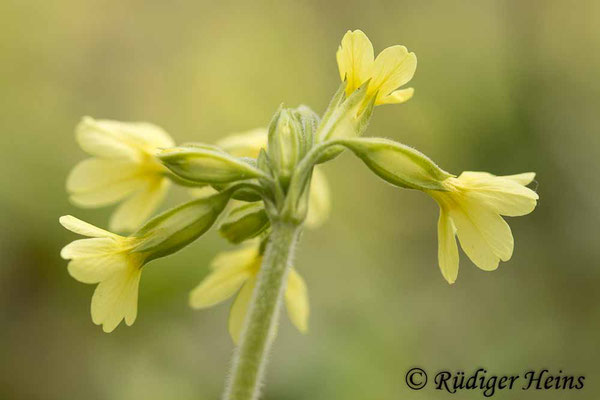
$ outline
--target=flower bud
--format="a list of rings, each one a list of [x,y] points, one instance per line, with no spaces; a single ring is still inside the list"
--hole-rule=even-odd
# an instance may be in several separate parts
[[[269,130],[268,145],[267,152],[275,173],[283,183],[288,182],[295,167],[301,156],[303,139],[302,134],[302,126],[289,109],[283,109],[275,116],[270,125]]]
[[[219,228],[219,234],[231,242],[236,244],[255,237],[265,231],[269,225],[269,219],[262,203],[247,203],[233,209],[225,219]]]
[[[336,95],[325,114],[322,121],[317,135],[316,142],[323,142],[328,140],[350,138],[358,136],[360,133],[358,127],[365,124],[361,119],[366,109],[369,105],[365,104],[368,81],[351,94],[348,98],[344,99],[343,94],[343,88],[340,92],[341,94]],[[370,111],[367,116],[370,117]]]
[[[441,182],[452,175],[441,169],[429,158],[415,149],[387,139],[379,138],[357,138],[338,141],[356,155],[377,175],[391,184],[401,187],[422,190],[447,190]]]
[[[228,183],[241,180],[255,178],[262,176],[262,172],[250,164],[249,160],[237,158],[215,148],[211,146],[183,146],[164,150],[157,156],[167,168],[178,176],[191,181],[213,184],[217,184]]]
[[[211,196],[192,201],[167,211],[149,221],[137,232],[131,235],[139,239],[139,244],[134,248],[134,252],[148,254],[147,261],[169,255],[188,245],[202,235],[212,226],[231,198],[231,191],[225,191]]]
[[[318,143],[330,140],[360,137],[366,129],[370,120],[374,106],[374,100],[366,97],[368,81],[351,94],[348,98],[344,99],[344,86],[340,87],[324,116],[316,136],[316,142]],[[331,146],[325,150],[317,162],[322,163],[333,159],[343,152],[343,147],[339,146]]]
[[[303,145],[302,154],[305,154],[312,146],[315,140],[315,136],[320,120],[319,116],[309,107],[304,105],[300,105],[300,106],[293,110],[293,114],[300,124],[302,128],[303,138]]]

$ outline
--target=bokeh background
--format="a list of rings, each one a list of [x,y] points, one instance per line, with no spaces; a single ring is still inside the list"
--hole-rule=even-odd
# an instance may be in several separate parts
[[[600,1],[254,1],[250,2],[70,0],[52,1],[3,0],[0,4],[0,101],[1,153],[0,399],[216,399],[220,395],[233,347],[226,330],[228,304],[197,313],[187,306],[188,292],[206,275],[209,261],[217,252],[230,248],[214,231],[177,255],[151,263],[141,282],[138,322],[107,335],[91,323],[88,304],[94,287],[71,280],[58,250],[76,236],[59,227],[58,216],[69,213],[104,227],[111,209],[81,210],[68,203],[63,183],[69,171],[85,154],[76,146],[73,129],[83,115],[128,121],[147,120],[162,126],[180,142],[191,140],[212,142],[228,134],[266,125],[280,102],[293,106],[304,103],[322,113],[339,83],[334,51],[346,29],[364,29],[378,50],[400,42],[416,53],[420,62],[413,82],[416,97],[404,105],[378,107],[368,134],[393,138],[420,149],[449,171],[485,170],[500,174],[537,171],[541,201],[533,214],[510,221],[516,241],[514,257],[493,273],[481,272],[462,253],[459,280],[449,287],[437,268],[436,237],[437,205],[421,193],[395,189],[376,178],[348,153],[326,167],[334,202],[330,220],[318,231],[305,232],[296,265],[308,283],[311,303],[310,334],[301,336],[284,317],[269,370],[264,399],[446,399],[453,396],[430,388],[412,393],[404,383],[404,371],[417,365],[432,373],[440,369],[471,371],[482,366],[497,374],[521,374],[531,368],[587,376],[583,391],[506,391],[495,394],[498,399],[592,399],[600,395],[599,339],[600,327],[600,220],[598,168],[600,153]],[[185,201],[185,190],[174,190],[163,208]],[[464,399],[483,398],[479,391],[457,394]]]

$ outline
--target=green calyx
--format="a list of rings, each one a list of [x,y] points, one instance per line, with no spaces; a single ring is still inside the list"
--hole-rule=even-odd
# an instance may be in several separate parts
[[[255,160],[235,157],[225,152],[214,146],[207,145],[203,146],[197,145],[187,145],[164,150],[157,155],[158,159],[172,172],[178,176],[188,181],[212,184],[222,184],[260,177],[264,175],[261,170],[253,166]]]
[[[259,203],[246,203],[232,209],[220,225],[219,230],[220,235],[232,243],[237,244],[256,237],[260,235],[268,229],[270,222],[267,214],[263,205]]]
[[[442,182],[453,175],[441,169],[429,158],[415,149],[388,139],[380,138],[356,138],[333,141],[349,149],[365,163],[369,169],[381,178],[394,185],[405,188],[421,190],[446,190]]]

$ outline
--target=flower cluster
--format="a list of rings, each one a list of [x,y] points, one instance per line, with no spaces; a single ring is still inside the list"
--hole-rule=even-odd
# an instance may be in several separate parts
[[[372,44],[364,33],[359,30],[345,33],[337,53],[337,60],[342,83],[321,118],[306,106],[278,109],[267,128],[229,136],[214,144],[188,143],[177,146],[161,128],[147,123],[130,123],[84,118],[75,134],[82,149],[93,156],[75,167],[67,181],[67,189],[74,204],[86,207],[98,207],[123,201],[110,219],[110,230],[129,235],[123,236],[100,229],[70,216],[62,217],[60,221],[66,228],[89,238],[72,242],[62,250],[62,257],[69,260],[68,271],[76,280],[97,286],[92,299],[92,320],[107,332],[114,330],[123,319],[130,326],[137,317],[137,295],[142,270],[150,261],[173,254],[205,233],[221,215],[218,230],[222,237],[241,248],[217,255],[207,276],[190,294],[190,306],[199,309],[211,307],[237,294],[230,312],[229,331],[234,341],[238,341],[257,290],[265,251],[269,247],[273,225],[281,221],[298,226],[317,227],[325,221],[330,211],[330,196],[327,182],[319,166],[345,151],[355,154],[376,176],[397,187],[422,191],[432,197],[440,206],[438,263],[443,276],[450,284],[456,280],[458,272],[457,236],[466,255],[482,270],[495,270],[500,262],[509,260],[513,251],[513,239],[510,228],[501,216],[520,216],[532,212],[537,203],[538,195],[526,186],[534,179],[534,173],[498,176],[483,172],[464,172],[458,176],[445,171],[417,150],[388,139],[363,137],[376,105],[404,103],[413,96],[413,88],[400,89],[411,80],[416,70],[416,55],[402,46],[388,47],[375,58]],[[285,290],[282,295],[291,321],[302,332],[307,331],[309,310],[306,284],[294,268],[285,270]],[[151,218],[171,184],[187,186],[192,197],[189,202]]]

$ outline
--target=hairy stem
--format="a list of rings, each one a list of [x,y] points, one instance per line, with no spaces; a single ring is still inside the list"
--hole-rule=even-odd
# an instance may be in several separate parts
[[[273,221],[271,237],[262,263],[257,282],[241,336],[239,345],[235,352],[232,366],[223,400],[257,400],[264,374],[268,353],[274,338],[279,313],[283,299],[286,280],[300,229],[298,225],[290,222],[278,221]]]

